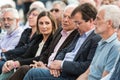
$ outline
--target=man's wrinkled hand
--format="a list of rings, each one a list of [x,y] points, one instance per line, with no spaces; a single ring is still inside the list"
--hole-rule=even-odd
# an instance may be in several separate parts
[[[14,65],[14,61],[12,60],[5,62],[2,68],[2,72],[5,73],[11,71],[14,67],[13,63]]]
[[[56,70],[50,69],[50,74],[54,76],[55,77],[59,77],[60,75],[60,70]]]
[[[30,64],[31,67],[36,68],[47,68],[46,65],[47,64],[45,64],[41,61],[33,61],[34,64]]]
[[[61,70],[61,66],[62,62],[61,60],[55,60],[51,62],[49,66],[50,69]]]

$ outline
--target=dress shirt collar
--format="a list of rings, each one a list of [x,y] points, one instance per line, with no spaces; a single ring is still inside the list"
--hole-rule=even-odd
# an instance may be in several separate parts
[[[100,45],[104,43],[109,43],[116,39],[117,37],[117,33],[113,33],[115,34],[111,34],[113,35],[111,36],[106,40],[103,40],[103,39],[99,42],[99,46]]]
[[[83,35],[87,37],[91,34],[94,29],[92,29],[88,31],[83,34]],[[81,34],[81,36],[82,36],[82,35]]]
[[[62,36],[67,36],[72,32],[75,30],[68,31],[62,30],[61,33]]]
[[[15,34],[23,31],[22,28],[19,27],[12,32],[13,33],[7,34],[7,37],[11,37],[11,36],[15,35]]]

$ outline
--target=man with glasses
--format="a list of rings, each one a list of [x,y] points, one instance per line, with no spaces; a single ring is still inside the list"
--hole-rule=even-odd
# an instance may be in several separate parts
[[[15,48],[15,47],[18,43],[21,36],[21,33],[24,31],[18,26],[19,20],[19,15],[16,9],[12,8],[7,8],[3,10],[2,13],[2,17],[1,17],[3,29],[8,33],[4,36],[3,37],[0,41],[0,57],[1,55],[0,60],[1,60],[0,63],[1,61],[0,67],[1,69],[2,61],[5,60],[4,55],[3,53],[2,55],[2,52],[6,52],[7,51]]]
[[[61,20],[63,12],[66,6],[66,4],[64,2],[60,1],[54,1],[52,5],[52,9],[50,11],[53,15],[55,18],[57,22],[58,27],[61,26]]]

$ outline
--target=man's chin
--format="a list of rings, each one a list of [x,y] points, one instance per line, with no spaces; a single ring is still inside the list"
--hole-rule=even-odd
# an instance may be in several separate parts
[[[94,32],[97,34],[99,33],[95,30]]]
[[[9,34],[13,32],[13,30],[6,29],[8,35]]]

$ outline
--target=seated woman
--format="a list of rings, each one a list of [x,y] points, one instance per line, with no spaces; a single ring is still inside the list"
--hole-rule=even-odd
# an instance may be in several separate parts
[[[37,19],[37,30],[39,31],[37,31],[39,35],[38,35],[34,41],[33,40],[32,44],[26,52],[25,54],[15,60],[10,60],[5,63],[2,70],[3,73],[7,73],[8,75],[7,71],[8,72],[14,69],[15,68],[17,68],[21,66],[21,65],[25,65],[25,64],[29,65],[31,62],[30,63],[26,63],[26,61],[30,60],[29,59],[34,57],[37,56],[41,55],[43,52],[43,51],[47,50],[48,47],[52,39],[52,36],[56,30],[57,26],[56,28],[56,23],[54,19],[50,13],[46,11],[44,11],[40,13]],[[3,79],[4,80],[8,77],[4,76],[4,74],[1,74],[0,79],[1,80]],[[9,66],[7,65],[10,64]]]

